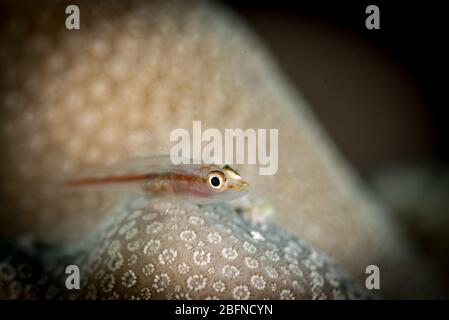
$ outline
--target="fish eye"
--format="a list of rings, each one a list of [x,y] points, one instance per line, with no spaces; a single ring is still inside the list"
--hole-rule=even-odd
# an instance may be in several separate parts
[[[217,171],[210,172],[207,178],[208,184],[214,189],[218,191],[222,190],[225,184],[224,177],[221,173]]]

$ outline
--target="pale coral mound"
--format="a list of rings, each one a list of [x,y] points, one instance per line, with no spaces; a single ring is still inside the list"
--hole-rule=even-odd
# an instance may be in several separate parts
[[[87,239],[69,247],[44,253],[39,257],[11,256],[0,249],[0,298],[27,298],[114,299],[323,299],[355,299],[371,297],[361,286],[327,258],[302,241],[272,225],[260,225],[244,219],[230,207],[224,205],[199,207],[195,205],[163,200],[151,200],[145,197],[132,197],[115,208],[100,228]],[[81,290],[67,290],[64,286],[67,276],[65,266],[74,264],[80,267]]]

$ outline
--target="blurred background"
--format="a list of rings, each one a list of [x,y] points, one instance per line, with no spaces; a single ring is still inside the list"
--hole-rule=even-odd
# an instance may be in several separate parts
[[[415,240],[416,247],[439,265],[444,273],[449,267],[449,176],[447,164],[449,145],[449,116],[446,99],[448,67],[447,62],[447,30],[443,8],[434,1],[425,3],[400,1],[282,1],[226,1],[246,22],[270,48],[281,67],[313,107],[316,115],[342,153],[406,228],[411,238]],[[366,7],[371,4],[378,5],[380,12],[380,30],[369,30],[365,27]]]
[[[444,98],[447,73],[445,39],[447,35],[444,24],[444,11],[433,5],[422,5],[401,1],[388,2],[384,1],[282,1],[227,1],[237,11],[268,45],[285,71],[313,106],[316,114],[346,156],[363,176],[367,176],[380,169],[399,162],[418,161],[446,161],[448,156],[448,119],[447,104]],[[380,30],[367,30],[365,26],[365,7],[376,3],[380,10]]]

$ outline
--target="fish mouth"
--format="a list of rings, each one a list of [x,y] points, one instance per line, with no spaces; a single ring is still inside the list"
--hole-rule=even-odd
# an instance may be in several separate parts
[[[233,180],[228,182],[227,187],[229,189],[237,191],[244,191],[248,189],[249,185],[250,184],[246,181],[242,179],[233,179]]]
[[[243,190],[248,188],[249,187],[249,183],[247,181],[243,180],[241,180],[239,184],[240,184],[240,185],[239,189],[243,189]]]

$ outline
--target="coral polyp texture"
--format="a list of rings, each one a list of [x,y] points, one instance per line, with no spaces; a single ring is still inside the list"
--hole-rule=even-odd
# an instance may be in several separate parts
[[[131,197],[115,208],[108,219],[92,235],[67,249],[51,250],[42,254],[40,258],[26,259],[18,257],[0,260],[0,298],[30,298],[113,299],[348,299],[366,298],[371,297],[361,286],[327,258],[313,250],[302,241],[270,224],[257,224],[245,219],[229,206],[222,205],[201,207],[194,205],[163,200],[151,200],[146,197]],[[81,290],[67,290],[65,283],[67,265],[78,265],[81,271]],[[35,283],[29,283],[34,277]],[[29,290],[32,284],[35,290]]]
[[[338,272],[320,259],[322,251],[362,284],[366,277],[365,268],[374,263],[382,272],[381,294],[397,297],[415,297],[434,292],[431,269],[413,252],[397,224],[389,217],[388,212],[371,197],[328,139],[311,113],[307,103],[284,78],[264,46],[234,15],[218,4],[200,1],[20,1],[0,1],[0,140],[2,147],[0,162],[0,235],[9,241],[26,237],[37,243],[66,246],[62,251],[79,245],[115,214],[121,202],[114,191],[89,190],[62,195],[52,182],[91,166],[111,164],[129,157],[170,153],[170,131],[179,128],[191,128],[193,120],[200,120],[204,128],[279,129],[279,169],[275,176],[259,176],[258,166],[241,166],[236,168],[251,185],[250,197],[262,199],[274,209],[273,223],[279,226],[260,232],[267,241],[257,242],[248,233],[251,229],[230,216],[221,213],[222,207],[190,210],[180,208],[185,214],[161,214],[160,209],[154,212],[157,217],[153,222],[141,222],[152,213],[142,214],[135,226],[115,224],[121,231],[84,247],[79,256],[91,271],[88,277],[94,287],[89,294],[101,297],[162,297],[172,296],[245,298],[266,297],[350,297],[352,291],[338,279]],[[55,272],[37,250],[24,252],[18,250],[16,259],[34,260],[50,282]],[[80,30],[67,30],[65,8],[71,4],[80,5]],[[0,279],[10,279],[7,253],[1,260]],[[297,240],[283,237],[282,227],[316,248],[316,252]],[[18,290],[20,283],[8,282],[1,290]],[[95,262],[87,260],[89,256],[98,257]],[[165,233],[156,233],[160,226]],[[205,221],[201,226],[194,221]]]

